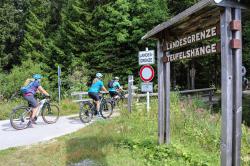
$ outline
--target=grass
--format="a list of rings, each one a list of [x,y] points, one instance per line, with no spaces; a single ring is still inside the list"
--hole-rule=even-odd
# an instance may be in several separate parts
[[[96,163],[96,165],[113,166],[122,165],[120,166],[160,165],[177,166],[181,165],[210,166],[220,165],[220,121],[221,119],[219,114],[210,114],[205,105],[197,99],[188,100],[184,99],[180,101],[178,95],[172,93],[171,100],[171,144],[159,146],[157,142],[157,101],[151,102],[151,109],[149,113],[146,113],[145,105],[140,103],[134,106],[131,115],[125,108],[121,108],[120,116],[111,120],[105,121],[99,121],[89,126],[78,131],[48,142],[41,144],[26,147],[12,148],[6,150],[0,151],[0,165],[71,165],[71,164],[90,160]],[[242,148],[242,165],[246,166],[250,165],[250,133],[248,128],[243,125]]]
[[[2,120],[9,119],[9,116],[13,108],[14,108],[19,105],[27,105],[27,102],[22,99],[18,99],[10,102],[0,102],[0,120]],[[79,103],[74,103],[69,99],[65,99],[63,100],[62,100],[59,106],[60,110],[60,115],[65,115],[78,114],[79,110]],[[58,105],[57,102],[56,104]]]

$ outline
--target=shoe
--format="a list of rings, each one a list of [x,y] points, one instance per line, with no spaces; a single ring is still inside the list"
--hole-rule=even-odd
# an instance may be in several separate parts
[[[29,121],[27,125],[29,129],[30,128],[33,128],[32,121]]]
[[[36,119],[31,119],[31,124],[37,124],[36,121]]]
[[[96,117],[98,119],[104,119],[99,112]]]

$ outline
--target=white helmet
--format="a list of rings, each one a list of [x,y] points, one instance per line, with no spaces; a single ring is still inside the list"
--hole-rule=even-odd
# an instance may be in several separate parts
[[[96,77],[98,78],[102,78],[104,76],[100,73],[96,73]]]
[[[115,80],[119,80],[119,77],[115,77],[114,76]]]

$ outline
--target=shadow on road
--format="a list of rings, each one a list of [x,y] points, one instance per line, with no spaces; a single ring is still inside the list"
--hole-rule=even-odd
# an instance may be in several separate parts
[[[90,166],[103,166],[107,165],[106,156],[108,155],[103,152],[108,151],[108,146],[112,144],[114,144],[114,139],[111,137],[96,137],[90,136],[92,137],[75,138],[71,139],[70,140],[66,142],[67,149],[67,165],[70,166],[79,166],[83,165]]]
[[[7,122],[1,125],[2,132],[3,131],[18,131],[14,129],[10,124],[10,122]]]
[[[69,117],[68,120],[69,118],[69,123],[72,124],[83,124],[80,120],[79,116],[75,116],[73,117]]]
[[[2,131],[10,132],[15,131],[23,131],[21,130],[17,130],[12,127],[9,121],[5,122],[7,123],[1,124],[1,127],[0,127]],[[42,126],[47,125],[49,125],[47,123],[43,122],[36,122],[35,126],[39,126],[44,125]]]

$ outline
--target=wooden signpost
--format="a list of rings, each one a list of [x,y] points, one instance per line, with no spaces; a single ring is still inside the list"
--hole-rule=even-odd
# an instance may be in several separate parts
[[[193,6],[180,13],[168,21],[157,26],[147,33],[142,39],[152,38],[158,40],[157,45],[158,88],[158,127],[159,143],[170,143],[170,62],[190,58],[221,53],[221,98],[222,102],[221,106],[222,112],[221,139],[221,165],[226,166],[240,166],[241,133],[242,111],[242,40],[241,17],[241,10],[246,8],[244,6],[248,1],[242,0],[242,4],[239,0],[201,0]],[[212,39],[219,35],[220,37],[220,43],[215,43]],[[202,44],[204,40],[206,40],[206,45]]]

